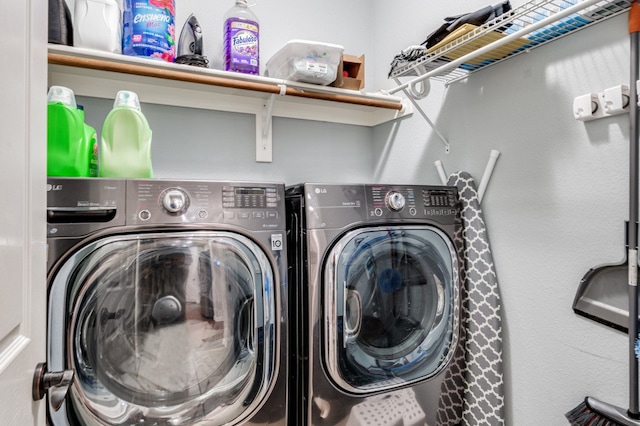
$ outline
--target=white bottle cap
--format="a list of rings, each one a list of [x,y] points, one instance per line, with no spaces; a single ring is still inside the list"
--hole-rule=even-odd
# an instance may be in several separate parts
[[[69,88],[61,86],[51,86],[48,92],[48,103],[61,103],[70,107],[75,108],[77,107],[74,92]]]
[[[132,108],[140,110],[141,109],[138,97],[136,93],[131,91],[122,90],[117,93],[114,103],[114,108],[119,107],[125,107]]]

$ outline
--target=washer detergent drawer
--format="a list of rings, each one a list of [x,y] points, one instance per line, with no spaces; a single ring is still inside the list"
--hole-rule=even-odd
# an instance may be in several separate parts
[[[353,393],[366,393],[395,388],[399,385],[429,378],[440,372],[452,356],[458,337],[458,321],[455,312],[459,304],[458,265],[454,247],[451,241],[437,228],[426,226],[363,228],[344,235],[333,247],[326,258],[323,283],[325,325],[324,342],[326,366],[332,381],[344,390]]]
[[[276,301],[273,292],[273,268],[264,252],[252,241],[240,235],[228,232],[176,232],[172,233],[128,235],[103,239],[79,249],[57,271],[51,282],[50,314],[63,330],[52,330],[49,348],[51,361],[65,364],[76,372],[76,379],[70,391],[71,404],[65,404],[83,424],[191,424],[201,419],[217,424],[233,423],[250,414],[267,395],[278,366],[274,352],[277,326]]]

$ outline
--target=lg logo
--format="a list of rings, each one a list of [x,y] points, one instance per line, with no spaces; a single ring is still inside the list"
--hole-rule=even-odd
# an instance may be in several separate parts
[[[60,184],[57,185],[47,184],[47,192],[52,191],[58,191],[62,190],[62,185]]]
[[[316,188],[315,191],[316,194],[325,194],[327,193],[327,189],[325,188]]]

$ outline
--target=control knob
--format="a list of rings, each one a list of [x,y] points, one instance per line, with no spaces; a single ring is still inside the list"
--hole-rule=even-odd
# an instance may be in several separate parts
[[[175,189],[170,189],[164,192],[162,196],[162,205],[165,210],[169,213],[175,215],[183,213],[187,210],[188,206],[188,198],[186,194],[182,191],[174,188]]]
[[[391,191],[387,193],[385,201],[388,208],[393,211],[400,211],[404,208],[405,204],[405,197],[400,193],[396,191]]]

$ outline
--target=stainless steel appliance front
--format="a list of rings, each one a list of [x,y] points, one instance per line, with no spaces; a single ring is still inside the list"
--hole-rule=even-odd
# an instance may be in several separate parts
[[[91,424],[112,425],[149,424],[194,425],[286,424],[286,304],[284,300],[286,264],[284,217],[284,187],[280,184],[192,181],[77,179],[49,179],[48,225],[50,254],[48,364],[50,370],[72,369],[77,375],[60,410],[49,409],[49,422],[55,425]]]
[[[306,184],[287,188],[287,212],[289,231],[291,324],[296,324],[292,330],[291,363],[297,365],[291,377],[291,391],[300,395],[297,407],[292,403],[291,417],[300,425],[377,425],[434,424],[441,384],[458,340],[460,295],[458,254],[454,236],[460,229],[457,194],[455,188],[430,186]]]

